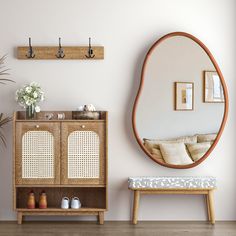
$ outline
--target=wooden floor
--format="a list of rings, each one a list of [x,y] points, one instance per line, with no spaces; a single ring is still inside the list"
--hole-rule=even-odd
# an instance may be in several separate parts
[[[107,222],[103,225],[99,225],[95,222],[30,222],[26,222],[21,225],[18,225],[14,222],[0,222],[0,236],[73,236],[101,236],[99,235],[108,236],[119,236],[121,235],[130,236],[184,236],[188,235],[195,236],[236,236],[236,222],[218,222],[213,226],[206,222],[140,222],[136,225],[133,225],[128,222],[119,222]]]

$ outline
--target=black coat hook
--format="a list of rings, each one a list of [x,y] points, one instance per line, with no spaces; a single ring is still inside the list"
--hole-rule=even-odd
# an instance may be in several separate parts
[[[27,58],[34,58],[35,56],[31,43],[31,39],[29,36],[29,47],[28,51],[26,55]]]
[[[61,46],[61,38],[59,38],[59,44],[58,51],[56,55],[57,58],[64,58],[65,56],[63,48]]]
[[[88,55],[85,55],[87,59],[88,58],[94,58],[95,56],[95,54],[93,54],[93,50],[91,46],[91,38],[89,38],[89,44],[88,51]]]

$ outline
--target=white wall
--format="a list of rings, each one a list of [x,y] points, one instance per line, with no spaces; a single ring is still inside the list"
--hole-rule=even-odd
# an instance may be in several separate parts
[[[10,113],[19,108],[14,100],[14,91],[20,86],[27,82],[32,80],[40,82],[45,91],[47,99],[42,105],[43,109],[73,109],[83,103],[94,103],[97,107],[109,111],[109,210],[105,217],[108,220],[129,220],[131,208],[131,194],[127,189],[127,177],[140,175],[212,175],[218,178],[218,189],[215,195],[216,220],[236,220],[236,191],[235,124],[235,94],[236,30],[235,26],[236,10],[236,2],[232,0],[181,0],[177,1],[165,0],[128,0],[111,1],[107,0],[93,1],[72,0],[68,1],[62,0],[41,1],[31,0],[16,1],[12,0],[0,0],[0,54],[8,53],[7,65],[11,68],[11,75],[18,83],[0,89],[0,107],[3,112]],[[183,170],[168,169],[158,165],[146,157],[137,144],[132,133],[131,122],[131,109],[139,82],[140,72],[145,53],[155,40],[161,36],[172,31],[185,31],[194,35],[203,41],[213,53],[221,68],[228,86],[230,98],[230,110],[228,122],[222,138],[215,150],[205,162],[193,169]],[[64,45],[77,45],[87,43],[87,38],[91,35],[94,44],[100,44],[105,46],[105,61],[24,61],[15,59],[15,47],[26,44],[28,35],[32,37],[32,43],[40,45],[57,45],[59,35]],[[204,199],[198,196],[147,196],[142,198],[139,218],[143,220],[206,220],[206,215],[204,205]],[[15,214],[12,210],[12,185],[11,124],[5,130],[8,141],[8,149],[0,152],[0,220],[15,220]]]

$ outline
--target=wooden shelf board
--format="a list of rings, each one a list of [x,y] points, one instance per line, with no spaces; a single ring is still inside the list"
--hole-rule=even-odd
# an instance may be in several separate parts
[[[25,185],[27,184],[23,184],[19,185],[15,185],[16,188],[33,188],[31,187],[38,188],[89,188],[87,187],[94,188],[106,188],[106,185],[104,184],[97,184],[91,185],[93,184],[88,185],[90,184],[72,185],[48,185],[44,184],[44,185],[31,184]]]
[[[99,122],[103,123],[106,121],[102,119],[96,120],[88,120],[70,119],[72,120],[66,119],[59,119],[61,120],[57,119],[48,120],[44,119],[46,120],[34,119],[29,120],[25,119],[17,119],[16,122],[50,122],[48,123],[53,122],[63,122],[61,121],[66,122],[87,122],[91,123],[89,122],[93,123],[96,122],[101,123]]]
[[[79,209],[74,209],[68,208],[70,209],[53,208],[40,209],[38,208],[33,209],[23,208],[17,208],[16,211],[23,212],[93,212],[102,211],[106,211],[106,209],[102,208],[89,208],[83,207]]]

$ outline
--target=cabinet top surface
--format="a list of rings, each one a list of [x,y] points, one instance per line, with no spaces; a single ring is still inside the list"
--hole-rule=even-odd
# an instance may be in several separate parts
[[[66,121],[70,121],[75,122],[82,121],[86,122],[103,121],[107,120],[107,111],[84,112],[72,111],[42,111],[38,113],[36,113],[34,118],[30,119],[26,119],[26,112],[24,111],[16,111],[14,114],[14,121],[19,121],[36,122],[34,121],[52,122],[59,121],[57,122]]]

